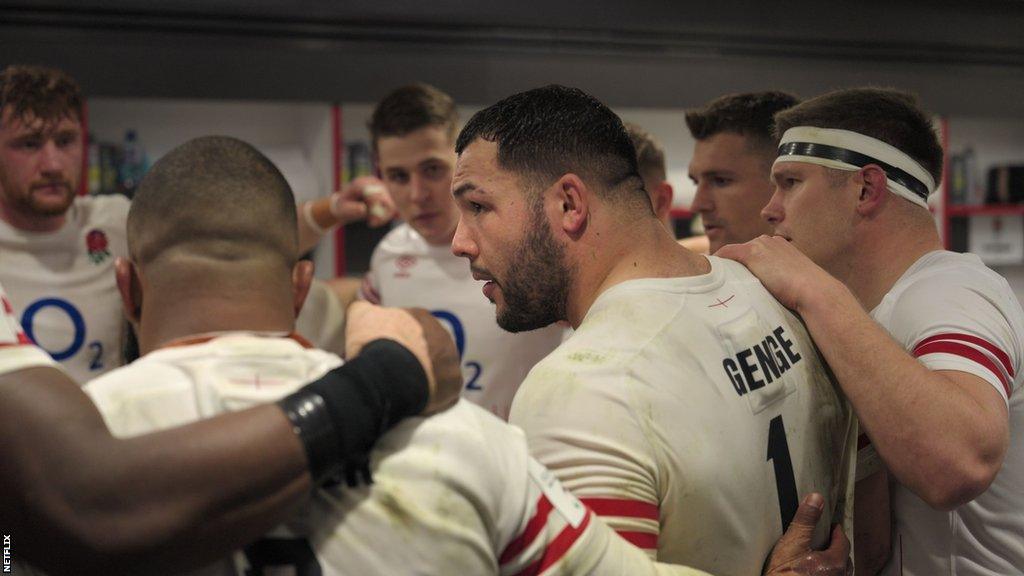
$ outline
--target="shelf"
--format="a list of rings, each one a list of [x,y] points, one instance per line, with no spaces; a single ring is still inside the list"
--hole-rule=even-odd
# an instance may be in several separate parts
[[[948,216],[993,215],[1024,215],[1024,204],[995,204],[991,205],[952,205],[948,207]]]

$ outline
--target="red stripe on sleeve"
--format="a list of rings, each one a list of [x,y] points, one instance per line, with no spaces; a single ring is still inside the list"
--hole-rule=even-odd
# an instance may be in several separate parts
[[[32,347],[36,347],[35,343],[22,333],[18,333],[16,342],[0,342],[0,348],[19,347],[28,346]]]
[[[914,350],[914,356],[919,357],[934,353],[942,353],[956,355],[971,360],[984,367],[997,376],[1003,386],[1008,398],[1012,393],[1006,376],[992,360],[977,349],[962,343],[946,341],[937,341],[919,346]]]
[[[965,334],[949,333],[934,335],[923,340],[916,345],[914,349],[914,356],[921,356],[916,351],[921,347],[934,342],[951,340],[967,342],[976,345],[985,349],[994,355],[1002,364],[1008,374],[1013,378],[1015,374],[1010,358],[1004,351],[988,341],[976,336]]]
[[[542,573],[563,558],[580,536],[588,527],[593,514],[588,512],[577,529],[567,526],[550,544],[545,552],[535,573]],[[532,564],[527,570],[534,567]]]
[[[649,533],[632,531],[616,531],[618,535],[638,548],[650,550],[656,550],[658,546],[658,535]]]
[[[536,512],[527,525],[522,533],[508,545],[499,558],[499,564],[504,564],[513,559],[533,542],[541,531],[547,522],[547,519],[553,507],[550,501],[542,494],[538,501]]]
[[[602,498],[581,498],[582,502],[600,516],[610,516],[625,517],[655,520],[659,520],[659,509],[657,505],[646,502],[624,499]]]

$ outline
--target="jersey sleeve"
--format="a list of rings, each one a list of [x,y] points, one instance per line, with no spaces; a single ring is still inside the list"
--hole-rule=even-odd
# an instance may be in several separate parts
[[[1021,380],[1017,377],[1022,355],[1021,335],[1014,330],[1013,307],[1019,308],[1019,304],[1008,296],[1004,301],[996,296],[1000,291],[985,289],[980,283],[986,281],[984,277],[974,280],[977,284],[952,278],[948,282],[942,277],[935,277],[908,287],[901,295],[893,308],[891,333],[912,355],[931,370],[948,370],[964,372],[977,376],[988,382],[1007,403]]]
[[[514,401],[510,421],[525,430],[531,454],[553,473],[563,485],[599,516],[624,539],[655,557],[658,549],[659,511],[658,467],[655,452],[635,414],[632,391],[638,384],[626,375],[574,373],[566,369],[553,369],[547,361],[532,371]]]
[[[0,317],[0,375],[33,367],[50,366],[56,367],[56,363],[46,352],[34,345],[26,335],[15,317],[13,307],[0,286],[0,305],[2,305],[2,317]]]
[[[624,574],[644,576],[655,575],[702,576],[703,572],[683,566],[657,563],[645,553],[619,536],[577,498],[562,487],[554,475],[531,457],[528,464],[528,501],[535,503],[524,517],[530,518],[523,528],[499,555],[500,574],[504,576],[521,575],[551,576],[564,573],[616,576]]]

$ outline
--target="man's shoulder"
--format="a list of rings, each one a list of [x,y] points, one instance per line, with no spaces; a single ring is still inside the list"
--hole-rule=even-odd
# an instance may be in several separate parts
[[[968,304],[964,299],[965,295],[973,293],[1000,308],[1011,306],[1019,308],[1016,297],[1005,278],[984,264],[976,255],[955,253],[947,251],[935,251],[924,256],[916,262],[899,278],[886,295],[887,300],[900,307],[915,307],[928,306],[945,300],[953,304],[960,302]]]
[[[515,402],[518,403],[521,397],[547,396],[557,391],[560,396],[570,395],[578,400],[594,393],[605,394],[610,392],[619,393],[625,390],[624,384],[634,379],[631,363],[638,360],[638,346],[618,346],[604,339],[592,338],[586,333],[577,332],[532,368],[517,392]]]
[[[147,389],[166,388],[191,384],[187,373],[171,363],[156,361],[144,357],[126,365],[111,370],[85,383],[83,389],[94,401],[101,402],[117,401],[126,394],[143,394]]]
[[[473,462],[480,476],[491,476],[498,471],[495,467],[504,468],[506,463],[513,460],[526,458],[527,450],[525,436],[521,430],[499,419],[487,411],[464,399],[460,399],[454,406],[440,413],[427,417],[407,418],[398,424],[378,441],[374,451],[387,457],[414,464],[426,457],[433,462],[442,463],[446,461],[452,464],[450,472],[457,476],[465,474],[464,466],[465,462]]]
[[[74,203],[75,209],[81,211],[83,225],[107,225],[124,228],[126,224],[127,217],[130,206],[130,202],[127,197],[117,194],[108,195],[89,195],[76,197]]]
[[[426,241],[407,223],[403,223],[390,230],[381,240],[377,245],[374,251],[374,255],[398,255],[412,253],[420,253],[426,251],[427,247]]]

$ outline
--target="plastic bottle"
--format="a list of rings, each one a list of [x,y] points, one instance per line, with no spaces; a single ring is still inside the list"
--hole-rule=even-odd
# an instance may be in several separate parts
[[[122,153],[122,160],[119,169],[119,178],[122,192],[129,197],[132,197],[137,186],[144,172],[145,168],[144,152],[138,142],[135,130],[129,129],[126,133]]]
[[[984,203],[984,196],[983,192],[978,184],[977,167],[977,158],[973,147],[969,145],[963,152],[963,166],[966,191],[965,200],[968,205],[980,205]]]
[[[88,158],[87,183],[88,193],[92,195],[101,194],[102,188],[100,150],[100,145],[93,134],[89,132],[88,137]]]

